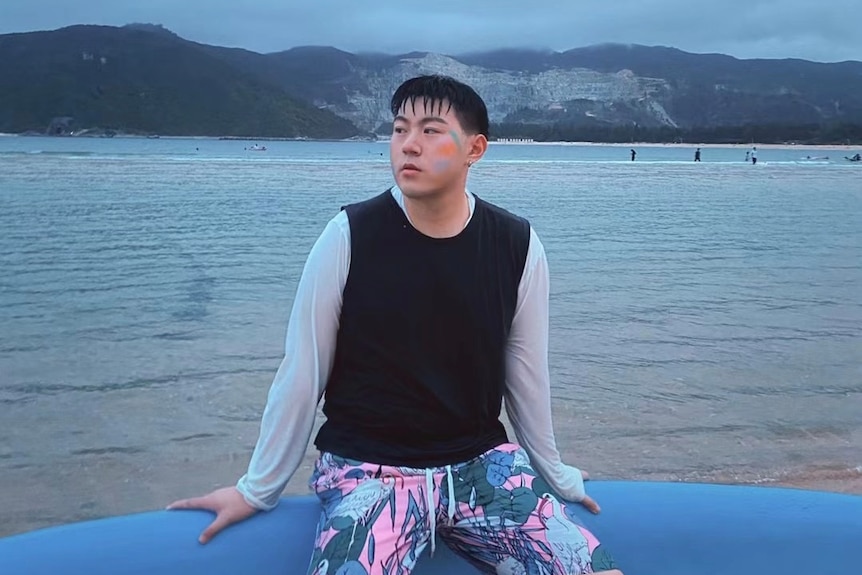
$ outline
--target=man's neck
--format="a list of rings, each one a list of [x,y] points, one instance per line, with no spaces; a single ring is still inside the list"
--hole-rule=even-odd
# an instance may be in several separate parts
[[[446,238],[458,235],[464,228],[470,217],[469,201],[465,189],[461,187],[451,191],[424,198],[414,198],[404,197],[404,203],[407,215],[414,228],[423,234],[433,238]]]

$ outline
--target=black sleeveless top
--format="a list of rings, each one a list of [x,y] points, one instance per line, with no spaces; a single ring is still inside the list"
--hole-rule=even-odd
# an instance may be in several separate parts
[[[457,237],[438,239],[425,236],[413,227],[389,190],[378,196],[346,207],[351,237],[351,263],[345,287],[333,368],[326,389],[323,411],[327,419],[314,440],[318,449],[365,462],[396,466],[433,467],[466,461],[507,440],[505,429],[499,419],[505,382],[505,352],[529,245],[530,223],[476,197],[472,219]]]

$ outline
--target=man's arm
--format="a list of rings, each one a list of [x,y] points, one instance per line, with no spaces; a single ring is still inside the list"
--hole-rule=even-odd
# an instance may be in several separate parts
[[[509,338],[506,356],[506,386],[505,403],[507,413],[520,445],[526,450],[535,469],[565,500],[590,502],[585,492],[583,474],[579,469],[563,463],[556,445],[552,423],[548,353],[549,309],[549,273],[544,247],[535,232],[531,229],[529,250],[518,293],[518,301]]]
[[[323,394],[333,363],[342,302],[342,294],[349,270],[350,260],[350,233],[346,212],[342,211],[329,222],[309,253],[297,290],[286,332],[285,355],[271,385],[261,423],[260,434],[246,474],[237,482],[237,488],[248,504],[258,509],[268,510],[276,506],[279,496],[303,459],[312,432],[317,406]]]

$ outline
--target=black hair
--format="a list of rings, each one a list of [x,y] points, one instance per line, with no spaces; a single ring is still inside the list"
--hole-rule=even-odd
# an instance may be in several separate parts
[[[409,100],[411,106],[415,107],[416,100],[421,98],[424,106],[439,104],[441,112],[444,101],[448,104],[462,126],[467,133],[489,136],[489,122],[487,109],[485,103],[475,90],[466,84],[444,75],[426,75],[412,78],[405,81],[397,88],[392,97],[390,107],[393,115],[397,115]]]

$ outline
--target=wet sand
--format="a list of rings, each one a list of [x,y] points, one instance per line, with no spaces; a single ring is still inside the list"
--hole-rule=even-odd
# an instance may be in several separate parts
[[[31,486],[24,475],[18,478],[19,496],[7,499],[0,528],[0,537],[56,525],[116,515],[161,509],[173,500],[202,494],[209,490],[231,484],[244,472],[247,461],[235,453],[219,459],[186,461],[179,465],[149,466],[129,471],[128,466],[108,456],[94,465],[58,470],[48,491]],[[668,481],[754,485],[766,488],[783,487],[862,495],[862,469],[847,469],[825,466],[790,470],[774,477],[743,477],[730,475],[692,478],[675,478],[666,476],[610,477],[600,473],[593,473],[593,480],[621,480]],[[314,462],[314,455],[309,453],[284,491],[284,495],[306,495],[310,493],[306,484]],[[120,481],[105,480],[123,476]]]
[[[71,459],[58,466],[23,466],[5,469],[0,474],[6,495],[0,515],[0,537],[56,525],[117,515],[163,509],[172,500],[201,495],[213,489],[233,484],[246,470],[255,438],[250,434],[244,434],[233,444],[234,450],[225,453],[223,439],[203,437],[186,442],[180,450],[166,451],[146,457],[134,453],[104,452]],[[662,481],[752,485],[766,487],[787,487],[862,495],[862,465],[853,467],[814,462],[778,470],[756,470],[733,473],[723,469],[710,473],[663,470],[647,467],[636,468],[647,460],[632,461],[604,459],[600,453],[589,451],[581,441],[580,458],[575,449],[560,448],[563,461],[581,464],[597,481],[608,480]],[[310,493],[307,484],[316,455],[312,444],[293,477],[284,490],[284,495],[305,495]],[[565,427],[558,435],[558,444],[573,446],[569,430]],[[249,432],[257,425],[249,422]]]
[[[760,483],[766,485],[770,484],[779,486],[862,495],[862,468],[846,469],[825,467],[794,473],[789,473],[770,482],[764,481]]]

